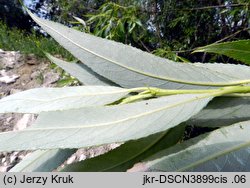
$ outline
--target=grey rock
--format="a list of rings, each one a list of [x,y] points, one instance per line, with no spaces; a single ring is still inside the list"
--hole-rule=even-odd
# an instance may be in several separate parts
[[[5,70],[1,70],[0,73],[0,82],[7,84],[9,84],[14,82],[21,76],[14,74],[13,74],[9,72],[8,72]]]
[[[47,72],[49,73],[45,73],[44,77],[43,86],[47,86],[45,87],[51,86],[51,84],[53,84],[57,82],[60,78],[61,77],[57,74],[59,73],[51,72]]]
[[[5,68],[9,69],[13,69],[15,64],[18,63],[21,56],[20,52],[10,51],[5,51],[1,50],[0,53],[0,63],[3,67],[3,68],[7,69]]]
[[[12,75],[10,76],[6,76],[0,77],[0,82],[7,84],[13,83],[21,76],[16,75]]]

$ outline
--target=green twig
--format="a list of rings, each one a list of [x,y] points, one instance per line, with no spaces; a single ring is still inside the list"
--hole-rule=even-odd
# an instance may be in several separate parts
[[[153,95],[151,94],[142,94],[144,95],[140,94],[142,95],[137,95],[131,96],[127,98],[126,98],[120,103],[118,104],[126,104],[134,102],[141,100],[143,100],[148,99],[153,97]]]
[[[152,87],[144,87],[129,89],[130,92],[136,92],[139,94],[131,96],[130,96],[122,100],[119,104],[125,104],[134,102],[151,98],[171,95],[186,94],[211,94],[211,96],[215,96],[216,97],[225,95],[226,96],[238,96],[243,94],[250,93],[250,86],[246,86],[240,85],[238,86],[232,86],[224,87],[216,89],[196,90],[177,90],[163,89]]]

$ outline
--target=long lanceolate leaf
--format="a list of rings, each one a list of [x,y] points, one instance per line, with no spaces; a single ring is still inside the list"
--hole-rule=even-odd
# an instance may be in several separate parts
[[[81,82],[86,85],[115,85],[115,84],[108,80],[103,77],[102,77],[93,71],[83,63],[72,63],[66,62],[50,55],[48,53],[47,56],[53,63],[60,67],[68,73],[75,77],[76,78]]]
[[[117,142],[122,142],[130,140],[137,139],[159,132],[169,129],[185,121],[198,112],[211,100],[212,96],[210,95],[190,95],[176,95],[129,104],[113,106],[91,107],[73,110],[45,113],[40,115],[35,125],[22,131],[10,132],[5,132],[0,134],[0,151],[25,150],[64,148],[75,148],[86,147],[110,143]]]
[[[224,55],[246,63],[249,64],[250,64],[250,40],[237,40],[239,41],[227,42],[223,43],[219,43],[213,44],[198,48],[193,52],[207,52],[219,54]]]
[[[140,165],[135,166],[135,168],[131,171],[136,171],[140,170],[147,171],[236,171],[241,172],[250,170],[249,160],[250,154],[250,138],[249,134],[250,130],[250,121],[246,121],[230,126],[216,130],[209,134],[202,135],[171,148],[165,150],[145,160],[145,162]]]
[[[99,74],[123,87],[131,88],[130,87],[152,86],[166,88],[196,88],[192,85],[209,86],[236,85],[250,82],[250,68],[245,66],[237,66],[246,69],[245,74],[236,73],[232,74],[232,70],[234,66],[229,65],[225,65],[226,69],[222,72],[217,72],[205,67],[201,67],[190,64],[175,63],[165,59],[158,57],[135,48],[112,41],[100,38],[84,33],[78,31],[48,20],[41,19],[29,12],[32,18],[47,32],[56,40],[76,57],[92,69]]]
[[[42,111],[58,110],[65,109],[77,108],[85,106],[96,105],[103,105],[114,101],[127,94],[128,92],[120,88],[110,87],[102,87],[98,86],[94,87],[85,87],[57,88],[44,88],[26,91],[0,100],[0,112],[7,112],[38,113]],[[14,172],[33,172],[38,171],[40,172],[51,171],[55,169],[67,159],[75,150],[66,149],[64,150],[47,150],[37,151],[33,153],[29,156],[24,159],[10,171]]]
[[[41,88],[33,89],[11,95],[0,100],[0,113],[9,113],[13,112],[22,113],[38,113],[47,111],[64,110],[79,108],[86,106],[93,106],[104,105],[115,101],[121,98],[129,93],[129,90],[124,89],[116,87],[108,86],[81,86],[77,87],[53,88]]]

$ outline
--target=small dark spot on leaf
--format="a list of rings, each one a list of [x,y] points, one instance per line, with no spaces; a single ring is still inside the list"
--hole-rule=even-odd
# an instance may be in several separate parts
[[[241,124],[240,127],[242,129],[244,129]]]

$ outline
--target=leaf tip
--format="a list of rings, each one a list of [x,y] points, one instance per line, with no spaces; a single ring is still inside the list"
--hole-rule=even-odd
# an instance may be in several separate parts
[[[142,172],[149,171],[149,169],[146,164],[147,163],[138,163],[136,164],[131,168],[126,171],[128,172]]]

